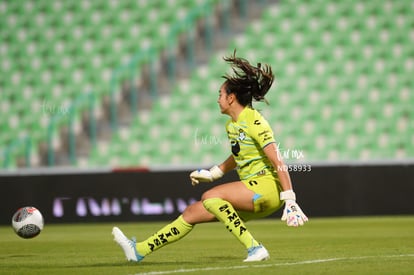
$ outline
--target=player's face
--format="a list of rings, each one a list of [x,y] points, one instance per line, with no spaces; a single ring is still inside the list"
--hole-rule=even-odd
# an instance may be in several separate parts
[[[219,94],[217,102],[218,102],[220,109],[221,113],[224,114],[228,114],[228,111],[230,107],[229,100],[229,96],[225,90],[224,85],[222,85],[219,91]]]

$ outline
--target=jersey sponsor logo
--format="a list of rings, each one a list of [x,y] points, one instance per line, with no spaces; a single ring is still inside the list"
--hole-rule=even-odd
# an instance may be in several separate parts
[[[262,141],[263,139],[263,143],[264,142],[268,140],[272,139],[272,137],[269,130],[264,130],[258,134],[259,137],[263,137]]]
[[[232,140],[231,143],[231,149],[232,153],[236,156],[238,156],[238,155],[240,151],[240,145],[237,140]]]
[[[258,133],[258,136],[262,136],[267,134],[271,131],[267,130],[263,130],[263,131]]]
[[[270,140],[273,138],[271,136],[267,136],[267,135],[263,137],[263,142],[268,141],[266,140]]]

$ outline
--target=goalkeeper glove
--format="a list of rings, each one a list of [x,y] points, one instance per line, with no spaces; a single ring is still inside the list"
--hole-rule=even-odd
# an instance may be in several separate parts
[[[301,227],[306,221],[307,223],[308,219],[299,206],[296,202],[296,197],[295,193],[291,190],[287,190],[280,193],[280,199],[285,201],[285,206],[281,220],[286,221],[288,226],[292,226],[296,227],[300,225]]]
[[[222,177],[224,174],[222,170],[216,165],[209,169],[210,170],[200,169],[194,171],[190,174],[190,178],[193,186],[197,185],[200,182],[211,182]]]

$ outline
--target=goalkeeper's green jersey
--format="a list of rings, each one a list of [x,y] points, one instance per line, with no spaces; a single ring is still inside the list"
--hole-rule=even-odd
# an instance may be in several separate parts
[[[237,165],[237,171],[241,180],[244,180],[253,176],[266,172],[266,170],[275,173],[271,163],[266,156],[263,150],[264,147],[271,143],[275,142],[272,129],[269,124],[257,110],[247,107],[239,114],[237,121],[229,120],[226,124],[227,135],[231,144],[232,153]]]

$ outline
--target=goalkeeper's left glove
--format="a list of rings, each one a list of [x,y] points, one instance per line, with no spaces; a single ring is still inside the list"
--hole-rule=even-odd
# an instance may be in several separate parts
[[[288,226],[292,226],[296,227],[300,225],[301,227],[306,221],[307,223],[308,219],[299,206],[296,202],[296,196],[293,190],[288,190],[280,193],[280,199],[285,201],[285,206],[281,220],[286,221]]]
[[[222,170],[216,165],[209,169],[210,170],[200,169],[194,171],[190,174],[190,178],[193,186],[197,185],[200,182],[211,182],[222,177],[224,174]]]

